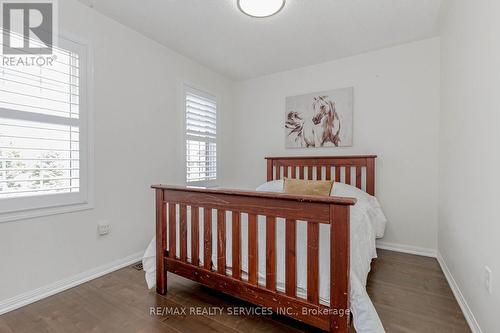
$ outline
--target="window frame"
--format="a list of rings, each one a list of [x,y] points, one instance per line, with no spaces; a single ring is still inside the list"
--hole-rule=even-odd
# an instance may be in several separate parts
[[[208,90],[193,84],[184,82],[182,89],[182,104],[183,136],[183,181],[186,186],[212,188],[219,186],[220,166],[220,135],[219,137],[220,129],[220,100],[218,95]],[[215,141],[216,147],[216,178],[213,180],[194,181],[188,182],[187,177],[187,147],[186,147],[188,138],[187,135],[187,126],[186,111],[187,113],[186,98],[188,93],[192,93],[201,97],[213,100],[216,104],[216,137]]]
[[[79,112],[79,154],[80,158],[79,173],[80,192],[47,194],[13,198],[6,198],[0,199],[0,223],[43,216],[59,214],[90,209],[94,208],[94,184],[93,179],[94,175],[93,168],[94,163],[93,120],[93,111],[94,107],[93,100],[93,49],[90,43],[68,33],[65,33],[59,36],[57,47],[78,53],[80,64],[84,69],[80,71]]]

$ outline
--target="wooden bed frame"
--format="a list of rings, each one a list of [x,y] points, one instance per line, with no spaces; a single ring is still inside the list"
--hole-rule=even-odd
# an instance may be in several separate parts
[[[192,280],[222,292],[260,306],[272,308],[276,313],[285,315],[327,331],[348,333],[350,320],[349,305],[349,230],[350,206],[356,203],[354,198],[302,196],[275,193],[218,189],[204,189],[158,185],[153,185],[156,192],[156,225],[157,293],[165,295],[167,291],[167,271]],[[267,157],[267,181],[276,180],[285,177],[303,179],[327,179],[354,185],[373,195],[375,191],[375,155],[365,156],[294,157]],[[319,223],[331,224],[330,251],[330,305],[326,306],[319,303]],[[307,298],[299,298],[296,293],[297,276],[296,247],[296,220],[307,221]],[[285,292],[276,291],[276,218],[285,218]],[[258,215],[266,217],[266,274],[265,285],[258,285],[258,234],[257,219]],[[241,213],[248,214],[248,279],[242,279],[241,262]],[[232,212],[232,272],[230,276],[226,274],[226,211]],[[199,234],[199,208],[203,208],[204,238],[203,251],[204,265],[200,267]],[[217,244],[212,244],[212,210],[217,210]],[[191,244],[188,244],[188,231],[187,210],[191,206]],[[212,246],[217,248],[217,270],[212,269]],[[179,232],[180,253],[176,253],[176,236]],[[179,212],[179,230],[176,230],[177,207]],[[188,260],[187,251],[189,245],[192,250],[191,260]]]

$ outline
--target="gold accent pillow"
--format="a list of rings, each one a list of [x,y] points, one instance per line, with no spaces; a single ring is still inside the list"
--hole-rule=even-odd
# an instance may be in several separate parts
[[[301,195],[330,196],[334,181],[303,180],[298,179],[294,179],[284,178],[284,193],[290,194]]]

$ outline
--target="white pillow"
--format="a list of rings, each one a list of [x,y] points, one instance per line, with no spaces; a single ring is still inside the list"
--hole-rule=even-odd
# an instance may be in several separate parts
[[[256,191],[261,192],[276,192],[281,193],[283,192],[284,182],[283,180],[273,180],[275,181],[270,181],[263,184],[258,187],[257,187]]]

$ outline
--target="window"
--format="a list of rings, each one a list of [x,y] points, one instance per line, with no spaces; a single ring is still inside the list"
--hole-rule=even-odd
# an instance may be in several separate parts
[[[0,65],[0,214],[32,209],[88,204],[89,187],[88,166],[88,148],[87,75],[87,55],[85,46],[65,39],[60,39],[58,47],[53,49],[53,64],[44,66],[10,65],[3,61]]]
[[[188,185],[209,186],[215,186],[217,179],[217,103],[215,97],[192,88],[186,87],[185,91],[186,125],[186,182]]]

